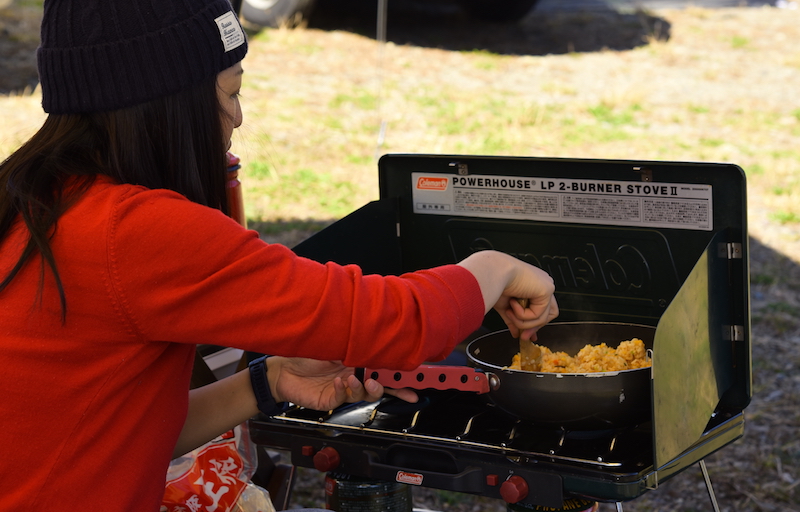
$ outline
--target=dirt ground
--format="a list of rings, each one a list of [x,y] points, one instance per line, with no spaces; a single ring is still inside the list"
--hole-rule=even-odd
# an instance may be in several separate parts
[[[0,0],[0,94],[12,92],[19,92],[33,89],[38,81],[37,77],[35,51],[39,41],[39,30],[40,10],[35,8],[24,8],[14,4],[6,5],[9,0]]]
[[[779,275],[780,280],[752,282],[753,400],[745,412],[747,420],[745,437],[706,459],[721,510],[728,512],[753,511],[800,512],[800,343],[800,275],[796,226],[780,226],[759,213],[766,201],[756,190],[751,200],[750,239],[751,274],[756,275]],[[680,23],[682,13],[605,12],[583,13],[550,12],[532,16],[525,24],[508,27],[502,31],[469,24],[455,24],[450,31],[413,30],[412,24],[401,24],[390,33],[394,44],[455,50],[471,49],[477,45],[490,52],[516,54],[535,48],[536,55],[555,55],[612,48],[622,50],[642,45],[653,39],[669,40],[674,26]],[[13,4],[0,8],[0,93],[29,94],[36,84],[35,49],[38,42],[38,10]],[[637,499],[624,504],[624,511],[712,511],[699,468],[690,468]],[[502,511],[506,506],[496,501],[449,495],[425,489],[414,489],[418,505],[436,510],[469,511],[473,510]],[[372,33],[375,18],[364,21],[326,3],[309,23],[310,30],[351,30],[357,33]],[[314,501],[320,506],[321,495],[320,475],[303,470],[295,494],[295,503],[307,506]],[[799,84],[785,83],[777,76],[773,90],[763,92],[765,102],[783,102]],[[710,17],[709,23],[719,23],[718,31],[725,32],[738,19],[734,9],[729,17]],[[786,28],[776,12],[776,31],[770,31],[761,14],[759,29],[770,38]],[[310,233],[296,231],[276,240],[291,245]],[[437,17],[423,19],[414,26],[436,26]],[[616,508],[611,504],[603,504],[601,510],[607,512]],[[415,16],[401,9],[394,16]],[[442,52],[442,66],[447,67],[447,54]],[[727,71],[745,74],[743,67]],[[452,20],[454,15],[445,11],[445,20]],[[593,70],[585,70],[588,80]]]

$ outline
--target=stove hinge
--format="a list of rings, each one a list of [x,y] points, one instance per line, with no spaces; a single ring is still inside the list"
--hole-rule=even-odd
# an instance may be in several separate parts
[[[745,330],[743,325],[724,325],[723,328],[723,339],[726,341],[735,341],[733,342],[745,341]]]
[[[730,261],[743,259],[743,248],[742,243],[732,242],[718,244],[718,257]],[[745,329],[743,325],[722,325],[723,331],[722,335],[724,340],[729,341],[738,342],[745,341]]]
[[[648,490],[657,490],[659,486],[658,472],[655,471],[649,474],[645,480],[645,485]]]
[[[458,175],[464,176],[469,175],[469,168],[467,164],[462,162],[449,162],[448,166],[457,170]]]
[[[743,259],[743,254],[742,243],[729,242],[727,243],[720,243],[718,247],[718,257],[731,260],[736,259]]]

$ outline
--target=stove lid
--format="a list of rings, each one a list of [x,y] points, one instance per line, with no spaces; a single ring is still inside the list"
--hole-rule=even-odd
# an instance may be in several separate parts
[[[733,164],[408,154],[383,155],[379,163],[380,200],[369,204],[295,248],[298,253],[318,260],[360,264],[367,272],[395,274],[458,261],[475,251],[494,248],[546,269],[555,280],[561,321],[615,321],[657,326],[654,348],[654,431],[657,461],[666,461],[690,445],[704,429],[712,413],[740,413],[751,397],[748,252],[745,181],[743,170]],[[498,316],[490,312],[484,326],[492,331],[505,328]],[[685,400],[688,389],[700,391],[700,398],[690,404]]]

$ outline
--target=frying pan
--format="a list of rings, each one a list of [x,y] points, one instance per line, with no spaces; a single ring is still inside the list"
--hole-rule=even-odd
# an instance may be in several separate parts
[[[507,329],[482,336],[469,343],[466,349],[469,367],[457,367],[426,365],[408,372],[365,369],[365,375],[377,380],[386,387],[422,389],[456,389],[474,392],[486,396],[500,408],[526,421],[572,430],[600,430],[632,426],[649,420],[651,414],[650,367],[612,372],[563,374],[525,371],[508,369],[514,355],[519,352],[519,342]],[[647,349],[652,349],[656,328],[635,324],[600,322],[567,322],[549,324],[539,330],[537,344],[546,346],[554,352],[561,351],[574,355],[587,344],[595,345],[604,342],[610,347],[616,347],[620,342],[634,338],[642,339]]]

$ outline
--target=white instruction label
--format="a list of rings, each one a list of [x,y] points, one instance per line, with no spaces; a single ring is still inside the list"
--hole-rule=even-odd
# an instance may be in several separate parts
[[[709,231],[713,229],[712,186],[704,184],[654,183],[636,181],[604,181],[600,180],[480,175],[459,176],[433,173],[412,173],[414,213],[506,219],[683,229]]]

